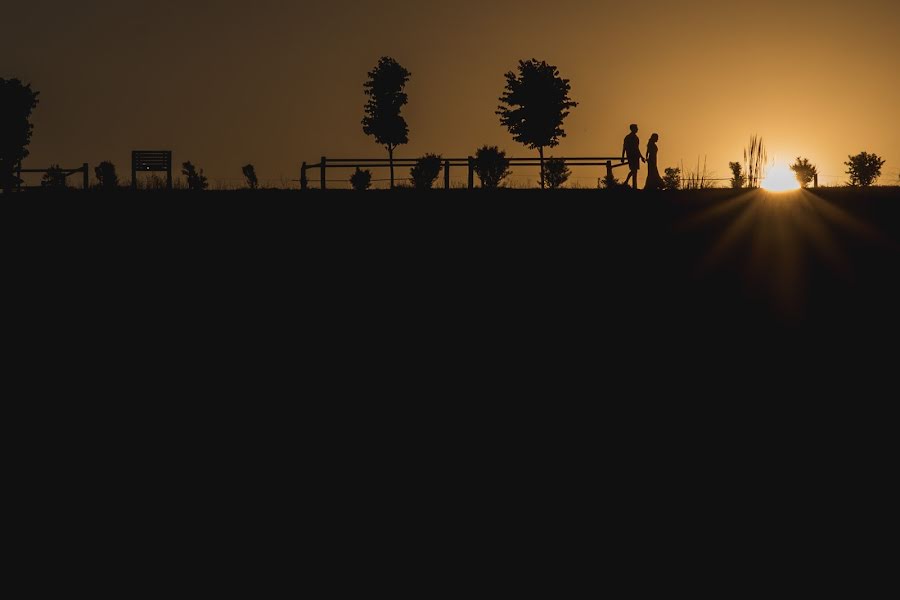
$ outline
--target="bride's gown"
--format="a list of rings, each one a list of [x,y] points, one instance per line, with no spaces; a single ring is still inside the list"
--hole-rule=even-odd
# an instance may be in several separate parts
[[[648,174],[644,190],[657,190],[663,188],[663,181],[659,173],[657,160],[658,148],[656,144],[650,141],[647,148],[647,158]]]

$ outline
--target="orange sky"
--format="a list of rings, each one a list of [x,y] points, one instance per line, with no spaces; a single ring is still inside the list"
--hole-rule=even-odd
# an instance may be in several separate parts
[[[0,76],[22,78],[42,92],[29,166],[113,160],[127,179],[129,152],[136,148],[173,149],[177,163],[189,160],[204,168],[215,185],[239,185],[243,163],[254,162],[262,182],[277,186],[297,178],[299,163],[321,157],[379,157],[384,152],[362,133],[363,80],[380,55],[391,55],[412,72],[407,110],[411,143],[397,153],[407,158],[429,152],[465,157],[482,144],[498,144],[514,155],[531,155],[502,129],[494,112],[504,84],[503,76],[519,59],[535,57],[555,64],[572,83],[572,97],[580,103],[565,125],[568,135],[554,155],[616,155],[630,122],[640,123],[643,142],[655,131],[660,133],[660,166],[693,165],[704,157],[718,177],[728,177],[728,161],[738,160],[752,133],[765,137],[770,155],[785,163],[800,154],[818,165],[824,183],[842,182],[846,155],[865,150],[886,158],[884,184],[900,180],[900,81],[896,72],[900,48],[900,3],[890,0],[795,2],[765,0],[749,3],[697,0],[624,3],[581,0],[416,2],[406,0],[306,2],[162,1],[160,14],[147,14],[138,3],[88,0],[79,3],[35,0],[3,9],[17,26],[0,38]],[[593,188],[600,173],[579,170],[575,183]],[[518,182],[537,181],[536,173],[520,172]]]

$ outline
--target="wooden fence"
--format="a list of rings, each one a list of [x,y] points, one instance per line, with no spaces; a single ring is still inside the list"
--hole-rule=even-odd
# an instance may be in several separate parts
[[[391,164],[387,158],[375,159],[334,159],[323,156],[318,164],[309,165],[305,163],[301,168],[300,182],[308,181],[307,170],[319,170],[319,181],[321,190],[327,189],[328,169],[349,169],[390,168]],[[554,157],[555,160],[563,160],[568,167],[605,167],[607,176],[612,177],[614,169],[629,164],[618,157],[578,157],[572,158]],[[451,169],[465,169],[467,173],[467,186],[470,190],[475,188],[475,158],[470,156],[465,158],[442,158],[444,182],[444,189],[450,189]],[[510,167],[523,167],[540,168],[541,161],[539,157],[507,158]],[[417,159],[395,159],[393,163],[394,168],[412,168],[417,164]],[[545,163],[550,159],[545,158]]]
[[[82,174],[82,186],[85,191],[89,188],[89,167],[88,163],[84,163],[81,167],[69,169],[63,168],[23,169],[20,162],[16,169],[16,176],[19,181],[17,185],[17,189],[22,190],[21,179],[21,173],[37,173],[46,174],[54,172],[59,172],[65,178],[75,174]],[[39,187],[37,186],[28,186],[31,187]]]

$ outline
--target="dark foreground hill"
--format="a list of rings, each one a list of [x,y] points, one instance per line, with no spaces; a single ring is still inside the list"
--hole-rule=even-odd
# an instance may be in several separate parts
[[[695,344],[711,349],[771,341],[774,351],[796,343],[835,344],[835,353],[896,339],[900,266],[900,189],[822,190],[784,194],[722,190],[655,194],[599,191],[397,192],[245,192],[19,195],[3,201],[4,223],[12,260],[31,284],[18,285],[18,296],[55,314],[88,310],[90,320],[114,319],[143,327],[169,329],[173,340],[183,331],[209,331],[209,336],[237,339],[250,332],[290,346],[318,344],[321,351],[385,352],[393,347],[481,353],[494,346],[584,347],[647,356]]]

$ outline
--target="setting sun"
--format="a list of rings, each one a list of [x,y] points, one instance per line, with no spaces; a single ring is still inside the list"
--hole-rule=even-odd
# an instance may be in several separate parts
[[[773,192],[783,192],[797,190],[801,187],[796,176],[787,165],[775,164],[769,171],[761,186],[765,190]]]

